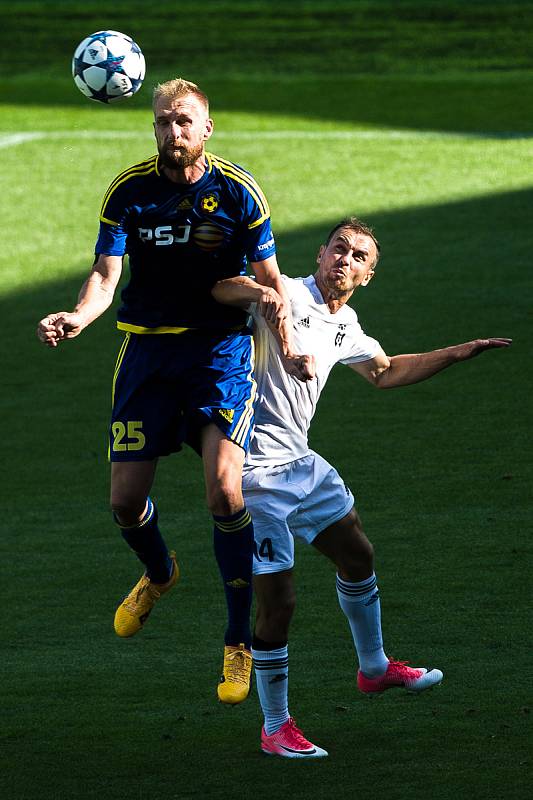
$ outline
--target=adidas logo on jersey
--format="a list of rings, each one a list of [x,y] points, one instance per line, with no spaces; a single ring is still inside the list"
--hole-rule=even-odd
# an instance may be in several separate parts
[[[233,421],[234,415],[234,410],[232,409],[219,409],[219,414],[223,417],[229,422],[231,423]]]
[[[306,328],[310,328],[310,320],[309,316],[307,317],[302,319],[298,321],[298,324]]]
[[[177,206],[178,210],[189,210],[193,208],[193,203],[191,197],[187,196],[188,197],[183,198]]]

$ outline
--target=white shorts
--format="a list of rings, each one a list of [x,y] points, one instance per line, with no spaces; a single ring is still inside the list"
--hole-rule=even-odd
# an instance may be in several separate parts
[[[354,504],[354,497],[338,473],[326,460],[316,453],[312,452],[307,456],[279,467],[257,467],[245,470],[243,478],[243,490],[246,506],[253,519],[255,543],[254,550],[254,574],[259,574],[283,571],[292,568],[294,564],[294,536],[310,544],[319,533],[348,514]]]

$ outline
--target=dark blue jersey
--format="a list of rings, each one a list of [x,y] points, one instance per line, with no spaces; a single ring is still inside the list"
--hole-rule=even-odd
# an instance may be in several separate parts
[[[124,171],[111,184],[102,203],[100,231],[95,250],[96,254],[129,255],[130,281],[121,294],[122,304],[118,311],[118,328],[137,333],[167,333],[189,328],[208,328],[229,329],[241,326],[246,322],[246,313],[239,309],[217,303],[211,296],[211,288],[218,280],[245,274],[247,262],[264,260],[275,253],[268,203],[253,177],[239,166],[212,154],[206,154],[206,172],[195,184],[177,184],[168,179],[161,169],[159,157],[155,156]]]

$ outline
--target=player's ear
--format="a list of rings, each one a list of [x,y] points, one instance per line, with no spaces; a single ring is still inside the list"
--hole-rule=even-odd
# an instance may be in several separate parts
[[[363,279],[360,285],[363,286],[367,286],[370,281],[374,275],[375,271],[372,267],[367,273]]]
[[[206,121],[204,133],[204,140],[206,140],[210,138],[213,132],[214,127],[214,123],[212,119],[208,118]]]
[[[319,264],[323,254],[324,253],[326,248],[325,247],[324,245],[321,245],[318,252],[316,259],[316,263]]]

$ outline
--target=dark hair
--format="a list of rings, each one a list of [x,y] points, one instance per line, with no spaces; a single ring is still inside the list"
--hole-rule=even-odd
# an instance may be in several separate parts
[[[327,247],[330,242],[338,231],[342,229],[348,229],[355,233],[366,235],[372,239],[376,247],[376,257],[373,266],[377,264],[380,254],[380,245],[376,237],[373,232],[372,228],[365,223],[354,216],[345,218],[334,226],[334,227],[329,233],[326,239],[325,246]]]

